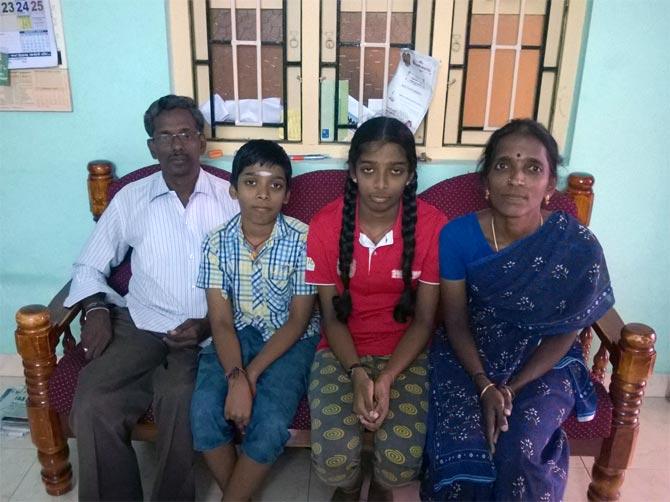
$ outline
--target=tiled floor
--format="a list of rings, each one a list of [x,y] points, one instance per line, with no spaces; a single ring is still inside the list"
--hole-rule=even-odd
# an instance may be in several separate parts
[[[626,502],[670,500],[670,402],[662,398],[647,398],[641,414],[641,426],[635,458],[626,476],[622,491],[622,500]],[[13,439],[0,437],[0,502],[37,501],[77,501],[76,489],[62,497],[51,497],[45,494],[39,473],[40,469],[35,450],[29,438]],[[280,459],[257,494],[254,500],[273,501],[322,501],[330,499],[331,490],[319,481],[311,469],[308,449],[290,448]],[[571,457],[568,484],[565,501],[585,501],[592,459]],[[205,466],[201,463],[197,472],[197,500],[220,500],[220,492],[206,470]],[[154,449],[151,443],[135,443],[146,489],[149,489],[152,472]],[[0,391],[9,386],[19,386],[23,384],[22,379],[11,377],[0,377]],[[77,466],[76,441],[70,440],[70,456],[76,481]]]

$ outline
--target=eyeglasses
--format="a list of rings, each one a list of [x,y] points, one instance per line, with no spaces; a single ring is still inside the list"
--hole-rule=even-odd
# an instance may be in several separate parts
[[[157,145],[163,147],[171,146],[174,139],[177,138],[182,144],[190,142],[195,138],[199,137],[200,133],[196,131],[191,130],[188,130],[173,134],[169,133],[162,133],[150,139]]]

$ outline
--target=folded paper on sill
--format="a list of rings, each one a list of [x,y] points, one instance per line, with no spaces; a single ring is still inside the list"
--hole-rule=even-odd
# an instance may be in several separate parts
[[[279,97],[270,97],[262,99],[262,109],[259,105],[259,100],[255,99],[239,99],[239,122],[237,119],[237,113],[238,109],[235,100],[223,100],[218,94],[214,94],[214,116],[217,123],[223,122],[230,123],[234,123],[238,122],[245,125],[261,125],[265,123],[281,124],[283,121],[283,106]],[[208,100],[199,106],[200,110],[203,114],[208,124],[212,125],[211,112],[211,102]]]

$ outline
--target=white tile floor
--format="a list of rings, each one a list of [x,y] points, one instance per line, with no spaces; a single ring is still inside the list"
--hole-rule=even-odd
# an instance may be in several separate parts
[[[650,502],[670,500],[670,402],[662,398],[647,398],[641,414],[641,426],[635,458],[626,475],[622,490],[622,501],[627,502]],[[40,477],[40,468],[33,445],[28,437],[17,439],[0,437],[0,502],[46,501],[61,502],[77,500],[76,489],[61,497],[50,497],[45,493]],[[290,448],[275,465],[269,477],[256,494],[255,500],[268,501],[324,501],[330,498],[332,490],[319,481],[311,469],[309,451],[305,449]],[[591,458],[571,457],[568,485],[564,500],[572,502],[586,501],[586,493],[590,478]],[[221,495],[203,463],[199,463],[197,474],[197,500],[220,500]],[[150,488],[153,471],[154,449],[152,443],[135,443],[146,491]],[[23,386],[23,379],[16,377],[0,377],[0,391],[9,386]],[[76,481],[77,469],[76,440],[69,440],[70,456]]]

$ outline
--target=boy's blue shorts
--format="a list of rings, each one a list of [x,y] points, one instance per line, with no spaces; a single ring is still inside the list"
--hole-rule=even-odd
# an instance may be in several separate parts
[[[250,422],[243,436],[241,447],[244,454],[256,462],[263,464],[273,464],[281,454],[289,437],[288,428],[292,421],[301,398],[306,394],[309,373],[319,336],[314,336],[298,341],[260,375],[257,381]],[[228,387],[224,372],[212,343],[201,351],[194,393],[191,404],[191,425],[194,447],[198,451],[207,451],[232,442],[235,434],[235,424],[224,419],[224,408]],[[260,332],[250,325],[237,332],[245,368],[265,345]]]

